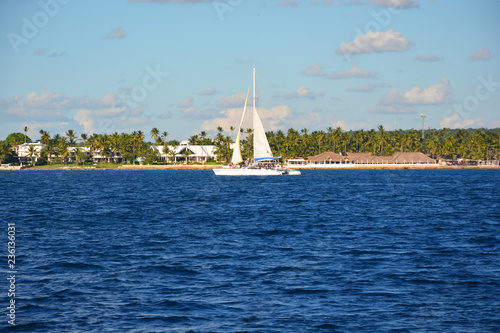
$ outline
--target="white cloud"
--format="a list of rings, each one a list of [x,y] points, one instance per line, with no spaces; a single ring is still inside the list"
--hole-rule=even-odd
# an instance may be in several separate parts
[[[120,27],[117,29],[113,30],[103,37],[105,39],[120,39],[124,38],[127,34],[127,32],[123,29]]]
[[[376,32],[371,30],[366,33],[359,36],[352,42],[345,42],[338,47],[336,51],[337,54],[353,54],[377,52],[396,52],[408,50],[414,43],[403,35],[390,29],[385,32]]]
[[[324,72],[324,68],[322,64],[320,63],[316,63],[309,66],[305,69],[301,71],[301,74],[305,76],[324,76],[327,74]]]
[[[415,57],[415,60],[425,62],[433,62],[444,61],[445,59],[444,57],[440,57],[436,55],[432,54],[431,55],[419,56]]]
[[[338,79],[357,78],[368,78],[375,79],[377,75],[377,72],[373,72],[361,70],[358,68],[358,64],[354,64],[350,69],[349,71],[339,72],[334,72],[329,75],[328,78],[333,79]]]
[[[371,107],[369,112],[373,113],[394,114],[408,114],[416,112],[416,106],[423,105],[428,105],[448,103],[448,96],[452,93],[448,79],[442,78],[440,83],[428,87],[424,89],[419,86],[417,86],[406,92],[402,93],[395,89],[394,89],[381,99],[378,104]]]
[[[397,113],[398,114],[411,114],[416,112],[416,108],[414,106],[398,105],[375,105],[370,108],[369,112],[372,113],[393,114]]]
[[[484,126],[484,119],[479,118],[475,119],[470,119],[464,118],[460,115],[458,113],[454,113],[449,116],[440,120],[439,123],[442,129],[443,128],[463,128],[480,127]]]
[[[485,61],[490,60],[491,56],[491,54],[489,50],[487,48],[483,47],[482,49],[477,51],[473,53],[469,56],[469,60],[475,61],[479,60],[483,60]]]
[[[21,127],[23,127],[27,126],[30,130],[30,131],[34,131],[39,132],[37,131],[41,129],[45,130],[48,128],[55,128],[59,130],[59,131],[63,131],[68,129],[70,123],[66,121],[54,122],[46,122],[34,121],[31,121],[23,123]]]
[[[447,98],[451,92],[449,81],[445,78],[442,78],[440,83],[428,87],[424,89],[419,86],[417,86],[406,92],[400,93],[397,89],[393,89],[390,93],[381,100],[381,104],[389,105],[392,104],[418,105],[435,104],[440,104],[448,102]]]
[[[161,119],[171,119],[172,117],[172,112],[170,110],[166,110],[163,114],[158,117]]]
[[[345,121],[341,120],[336,120],[338,121],[333,122],[331,126],[333,128],[341,127],[340,128],[345,131],[346,131],[350,129],[350,128]]]
[[[179,111],[180,109],[182,119],[198,119],[196,120],[213,118],[215,116],[214,113],[215,111],[212,109],[199,109],[193,105],[194,100],[192,96],[188,96],[188,97],[181,101],[178,105]],[[169,116],[165,114],[160,117]]]
[[[283,122],[290,116],[290,109],[288,105],[280,105],[269,108],[271,109],[261,108],[256,108],[266,130],[271,131],[277,130],[283,128]],[[232,126],[237,128],[241,119],[243,108],[231,108],[219,112],[218,117],[204,122],[201,127],[201,130],[208,131],[213,130],[219,126],[220,126],[227,131]],[[252,127],[251,112],[247,112],[243,125],[243,128],[248,128]]]
[[[286,99],[303,98],[315,99],[316,97],[320,97],[325,95],[325,93],[323,92],[315,93],[305,86],[301,86],[296,90],[284,96]]]
[[[140,108],[132,109],[128,108],[123,102],[119,100],[116,94],[109,93],[100,98],[90,98],[86,96],[74,97],[61,92],[57,93],[52,91],[42,90],[42,93],[34,92],[29,93],[24,96],[20,95],[12,97],[0,98],[0,115],[6,118],[27,120],[31,123],[49,124],[45,130],[59,130],[60,125],[66,123],[72,127],[80,125],[86,132],[90,133],[97,131],[102,133],[106,132],[111,133],[118,129],[125,130],[138,125],[149,122],[149,118],[143,115],[144,109]]]
[[[86,133],[94,133],[95,129],[95,123],[94,118],[92,114],[92,112],[93,111],[89,110],[82,109],[77,111],[77,113],[74,118],[84,129]]]
[[[217,106],[223,108],[241,107],[245,105],[244,104],[246,99],[246,94],[245,92],[241,92],[231,96],[222,96],[217,103]]]
[[[356,92],[363,92],[361,93],[371,92],[375,91],[375,88],[383,87],[386,85],[382,82],[380,83],[374,84],[372,85],[368,84],[366,85],[348,88],[347,87],[347,91]]]

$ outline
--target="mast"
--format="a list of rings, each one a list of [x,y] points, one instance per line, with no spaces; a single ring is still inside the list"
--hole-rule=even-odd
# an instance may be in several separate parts
[[[256,107],[256,97],[255,93],[256,87],[256,81],[255,83],[256,79],[255,80],[256,76],[256,70],[254,66],[253,71],[253,108],[255,111]]]
[[[255,79],[256,75],[256,70],[254,66],[253,68],[253,112],[252,111],[253,117],[253,137],[254,145],[253,149],[254,155],[254,161],[255,163],[256,153],[256,146],[257,142],[256,140],[255,125],[256,105],[255,87],[256,87]]]

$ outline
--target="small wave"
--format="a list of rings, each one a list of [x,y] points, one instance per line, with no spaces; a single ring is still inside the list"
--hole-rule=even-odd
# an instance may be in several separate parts
[[[298,288],[294,288],[290,289],[285,289],[284,292],[288,294],[296,295],[305,294],[326,294],[330,292],[330,290],[324,289],[316,289]]]

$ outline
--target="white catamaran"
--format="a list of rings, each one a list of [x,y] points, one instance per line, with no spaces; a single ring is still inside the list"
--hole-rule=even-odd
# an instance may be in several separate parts
[[[290,171],[270,165],[265,167],[262,163],[276,160],[281,157],[273,157],[261,120],[257,112],[256,106],[255,85],[255,68],[253,68],[253,131],[254,137],[253,141],[254,147],[254,154],[253,163],[246,165],[242,164],[243,160],[241,154],[240,139],[241,129],[247,108],[250,86],[248,90],[244,108],[240,123],[232,157],[231,164],[218,169],[213,169],[215,175],[228,176],[270,176],[288,174]]]

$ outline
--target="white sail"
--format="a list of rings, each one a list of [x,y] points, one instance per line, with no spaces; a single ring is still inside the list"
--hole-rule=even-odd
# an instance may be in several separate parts
[[[238,132],[234,148],[231,162],[235,165],[240,163],[244,161],[243,160],[241,154],[240,140],[241,130],[246,111],[249,94],[250,86],[249,87],[247,93],[245,104],[244,108],[239,127],[238,128]]]
[[[273,156],[266,136],[265,131],[260,118],[257,112],[255,100],[256,100],[255,91],[255,68],[253,68],[253,116],[254,138],[254,161],[268,160],[273,159]]]
[[[253,68],[253,112],[254,158],[254,162],[276,159],[272,154],[261,120],[257,112],[256,106],[255,87],[255,68]],[[289,171],[276,167],[263,167],[258,163],[254,163],[243,167],[231,166],[212,170],[218,176],[273,176],[282,175],[286,172],[290,175]],[[232,161],[233,164],[238,164],[242,162],[240,142],[241,129],[245,115],[248,102],[249,90],[248,90],[244,108],[233,152]]]

